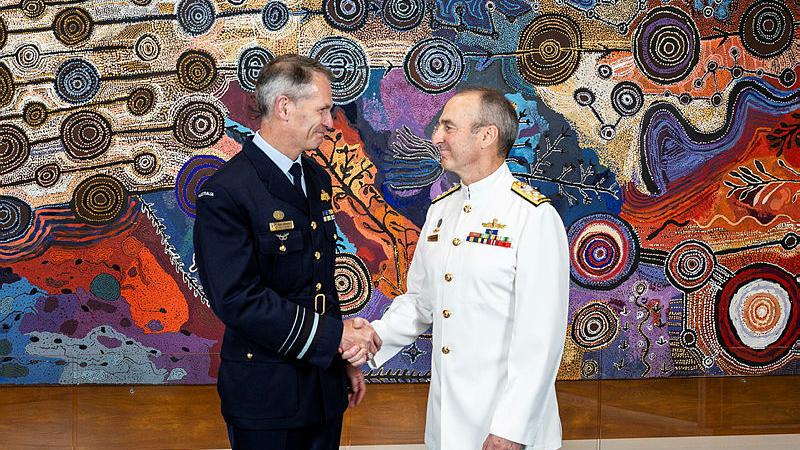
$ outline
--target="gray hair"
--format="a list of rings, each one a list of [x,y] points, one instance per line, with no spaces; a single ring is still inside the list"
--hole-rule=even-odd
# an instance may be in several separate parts
[[[310,58],[294,54],[286,54],[279,56],[262,68],[256,82],[255,95],[259,114],[263,117],[269,117],[272,112],[273,105],[279,96],[284,95],[294,101],[310,95],[312,78],[314,73],[319,73],[325,76],[331,82],[333,78],[331,72],[319,62]]]
[[[472,131],[477,132],[478,128],[492,125],[497,127],[498,131],[498,155],[506,159],[517,138],[518,133],[519,121],[516,111],[512,103],[499,91],[495,89],[482,87],[467,87],[457,93],[462,94],[474,93],[478,94],[481,102],[476,123],[472,124]]]

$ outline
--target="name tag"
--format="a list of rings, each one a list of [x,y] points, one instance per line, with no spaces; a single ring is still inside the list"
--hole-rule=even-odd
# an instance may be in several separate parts
[[[427,241],[430,242],[438,242],[438,234],[435,234],[427,236]]]
[[[274,232],[290,230],[294,229],[294,222],[291,220],[286,220],[288,221],[273,222],[269,224],[270,231]]]

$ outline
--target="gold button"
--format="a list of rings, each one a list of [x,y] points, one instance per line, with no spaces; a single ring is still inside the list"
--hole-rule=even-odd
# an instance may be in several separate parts
[[[312,230],[316,230],[317,226],[317,223],[314,221],[313,220],[310,224],[310,225],[312,229]]]
[[[248,360],[252,360],[254,355],[253,354],[248,352],[246,355],[246,357]]]
[[[449,273],[446,273],[444,277],[444,279],[448,282],[452,281],[453,277],[453,275]]]
[[[449,347],[445,346],[443,346],[442,349],[442,353],[445,354],[449,354],[450,352],[450,351]]]
[[[316,283],[316,287],[315,285],[317,291],[320,291],[322,287],[322,284],[320,283]]]
[[[315,251],[314,256],[314,257],[316,260],[320,260],[321,256],[321,253],[319,251]]]
[[[334,232],[332,236],[334,240],[337,240],[338,239],[338,235],[335,233]]]
[[[467,205],[469,204],[465,205],[464,204],[463,210],[466,214],[467,213],[471,212],[472,208],[471,205]]]
[[[459,238],[454,238],[452,241],[453,245],[456,246],[460,245],[461,241]]]
[[[449,318],[451,315],[450,311],[445,309],[442,313],[444,318]]]
[[[279,250],[281,252],[286,252],[287,249],[285,245],[281,244],[283,245],[280,245]]]

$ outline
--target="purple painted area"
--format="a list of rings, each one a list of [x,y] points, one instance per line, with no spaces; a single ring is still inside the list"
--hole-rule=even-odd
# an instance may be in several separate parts
[[[97,339],[99,343],[106,347],[106,348],[113,349],[121,346],[123,344],[119,340],[105,336],[99,336]]]
[[[415,134],[419,136],[426,136],[425,128],[441,110],[454,93],[450,92],[434,95],[428,94],[420,91],[408,83],[402,70],[391,70],[381,82],[381,100],[385,113],[385,122],[370,123],[376,131],[392,131],[407,126]]]
[[[72,332],[70,336],[76,338],[85,337],[92,329],[102,326],[109,326],[146,347],[158,350],[159,354],[148,356],[156,367],[168,370],[183,368],[188,374],[179,382],[193,384],[205,384],[215,382],[209,375],[211,361],[209,354],[215,342],[192,334],[186,335],[179,332],[158,333],[154,332],[146,332],[133,321],[130,312],[130,307],[123,297],[115,303],[116,309],[93,308],[89,305],[109,304],[98,300],[90,293],[78,288],[76,293],[44,296],[37,301],[36,306],[37,314],[27,314],[21,319],[20,329],[21,333],[48,332],[63,334],[62,327],[66,327]],[[115,348],[120,345],[109,342],[114,339],[99,337],[97,341],[109,348]],[[45,305],[58,302],[58,308],[49,312],[45,311]]]
[[[163,325],[160,321],[156,320],[151,320],[151,321],[147,323],[146,327],[152,332],[156,332],[161,331],[164,329]]]

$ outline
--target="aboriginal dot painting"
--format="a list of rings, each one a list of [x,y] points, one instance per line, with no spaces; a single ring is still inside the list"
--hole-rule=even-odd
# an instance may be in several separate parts
[[[443,169],[430,136],[439,111],[461,86],[492,86],[502,91],[518,110],[519,136],[506,162],[514,174],[552,199],[566,226],[571,266],[569,322],[560,378],[583,379],[779,374],[800,373],[800,87],[798,83],[800,7],[796,1],[682,0],[271,0],[88,1],[0,0],[0,383],[200,384],[215,382],[222,330],[197,279],[192,246],[192,225],[202,184],[242,147],[258,125],[252,96],[259,70],[279,54],[297,53],[315,58],[332,70],[335,130],[310,155],[331,174],[338,239],[335,279],[344,315],[377,319],[406,285],[406,276],[430,201],[458,181]],[[365,372],[370,382],[416,382],[430,379],[431,337],[428,332],[381,368]]]

